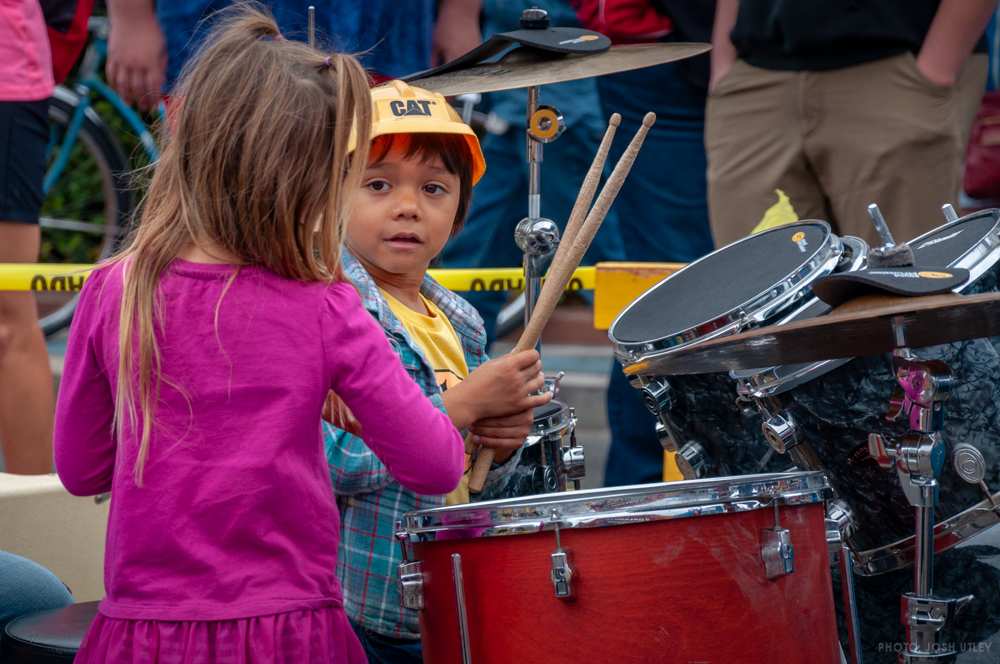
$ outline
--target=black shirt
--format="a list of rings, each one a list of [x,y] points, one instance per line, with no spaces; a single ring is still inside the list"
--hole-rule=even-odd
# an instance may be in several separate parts
[[[752,65],[768,69],[791,70],[829,70],[863,63],[903,53],[919,51],[939,6],[939,0],[740,0],[738,16],[731,37],[739,56]],[[981,38],[976,50],[985,52],[985,39]]]

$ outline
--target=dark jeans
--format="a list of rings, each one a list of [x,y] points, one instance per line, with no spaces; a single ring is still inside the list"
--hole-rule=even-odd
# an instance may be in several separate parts
[[[675,63],[597,78],[604,114],[621,113],[622,122],[608,159],[609,165],[616,162],[647,111],[656,112],[657,119],[615,204],[626,256],[629,261],[689,262],[711,251],[713,244],[708,222],[706,167],[706,156],[703,142],[705,97],[703,92],[684,78]],[[612,440],[605,472],[605,486],[617,486],[661,481],[664,452],[654,433],[655,419],[643,405],[639,392],[629,385],[619,364],[615,361],[608,393],[608,416]]]
[[[419,640],[400,639],[386,636],[366,629],[352,622],[352,626],[361,643],[370,664],[422,664],[422,648]]]

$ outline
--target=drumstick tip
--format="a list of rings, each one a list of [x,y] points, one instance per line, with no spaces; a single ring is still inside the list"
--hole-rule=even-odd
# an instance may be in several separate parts
[[[644,117],[642,122],[643,126],[647,128],[647,129],[652,127],[656,120],[656,114],[652,112],[648,112]]]
[[[618,113],[613,113],[609,120],[609,124],[613,127],[618,127],[621,122],[621,115]]]

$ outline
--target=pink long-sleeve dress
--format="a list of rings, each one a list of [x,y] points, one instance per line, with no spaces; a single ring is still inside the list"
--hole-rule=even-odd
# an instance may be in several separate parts
[[[112,429],[118,360],[118,328],[123,276],[121,263],[96,270],[86,283],[70,334],[59,395],[54,442],[56,466],[64,485],[75,495],[112,491],[105,564],[106,597],[75,661],[128,663],[365,662],[364,655],[345,617],[335,572],[339,521],[321,441],[320,414],[328,389],[338,393],[362,425],[366,441],[402,483],[420,493],[443,494],[457,486],[465,458],[459,433],[410,380],[377,324],[363,309],[352,285],[295,282],[258,267],[241,267],[230,286],[234,266],[192,263],[177,259],[170,266],[158,286],[161,316],[156,333],[161,355],[162,376],[150,448],[141,487],[133,477],[139,437],[127,421],[120,441]]]

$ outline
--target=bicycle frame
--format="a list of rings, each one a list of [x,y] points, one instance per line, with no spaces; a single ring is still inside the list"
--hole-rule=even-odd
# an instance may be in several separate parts
[[[100,69],[107,57],[107,20],[103,18],[92,18],[89,24],[93,37],[79,69],[79,80],[74,84],[72,93],[75,100],[74,111],[61,142],[59,155],[46,174],[43,183],[43,191],[47,194],[62,175],[68,163],[72,149],[78,137],[79,131],[88,113],[93,113],[92,106],[95,94],[110,103],[114,109],[126,122],[139,138],[140,143],[151,162],[158,160],[159,152],[153,136],[140,116],[121,99],[99,76]],[[164,113],[161,104],[160,113]],[[61,89],[68,92],[66,88]]]

